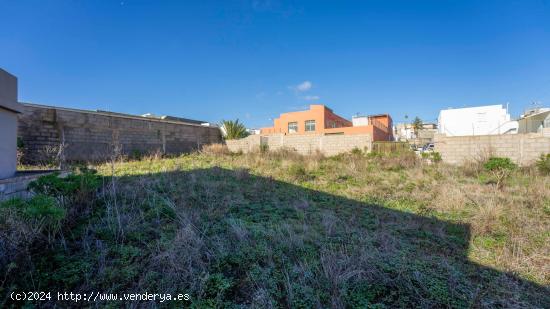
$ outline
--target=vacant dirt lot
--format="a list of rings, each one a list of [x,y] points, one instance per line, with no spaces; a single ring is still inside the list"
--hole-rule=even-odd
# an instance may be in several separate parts
[[[427,163],[408,153],[389,156],[366,155],[359,152],[328,158],[318,155],[300,156],[288,151],[272,153],[230,154],[223,147],[212,146],[199,153],[168,159],[150,158],[127,162],[117,161],[95,167],[98,175],[83,169],[61,190],[45,192],[55,197],[51,207],[64,213],[49,217],[50,223],[40,223],[27,213],[15,211],[21,206],[2,206],[0,216],[0,249],[6,250],[0,257],[0,301],[12,303],[6,295],[15,290],[83,291],[173,293],[189,293],[191,299],[182,303],[196,307],[284,307],[289,308],[342,307],[550,307],[550,177],[541,174],[534,168],[517,169],[497,187],[494,175],[484,170],[480,162],[458,167]]]

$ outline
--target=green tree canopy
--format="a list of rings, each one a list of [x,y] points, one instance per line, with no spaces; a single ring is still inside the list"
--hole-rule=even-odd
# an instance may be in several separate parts
[[[416,135],[418,135],[418,133],[423,127],[423,121],[417,116],[416,116],[412,123],[412,127],[415,134]]]
[[[223,136],[226,140],[237,139],[243,138],[249,135],[244,124],[240,123],[238,119],[235,120],[222,120],[221,125],[222,132]]]

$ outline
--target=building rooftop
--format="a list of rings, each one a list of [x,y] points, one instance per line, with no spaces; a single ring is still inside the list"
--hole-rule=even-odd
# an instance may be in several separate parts
[[[520,117],[520,119],[531,117],[550,112],[550,108],[536,108],[534,109],[526,110]]]
[[[201,125],[208,122],[179,117],[169,116],[156,116],[153,114],[149,113],[141,115],[135,115],[131,114],[108,111],[100,110],[89,110],[70,108],[45,105],[25,102],[21,102],[22,105],[27,105],[35,107],[47,108],[51,108],[70,111],[90,113],[94,114],[110,115],[120,117],[134,118],[138,118],[155,119],[159,121],[182,123],[193,125]]]

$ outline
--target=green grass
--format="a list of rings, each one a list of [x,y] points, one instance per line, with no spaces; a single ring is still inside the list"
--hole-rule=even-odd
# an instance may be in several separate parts
[[[63,188],[71,188],[60,205],[67,211],[64,227],[46,242],[40,234],[29,244],[19,240],[20,254],[0,256],[0,266],[7,275],[0,288],[0,304],[21,306],[5,299],[10,291],[41,289],[65,291],[188,293],[192,299],[181,304],[165,303],[161,306],[219,307],[296,308],[329,307],[341,308],[450,307],[550,307],[548,262],[550,241],[548,203],[550,199],[550,178],[529,169],[517,169],[503,188],[480,182],[477,175],[467,175],[458,167],[422,163],[407,154],[396,156],[365,156],[358,152],[326,159],[318,155],[305,157],[284,151],[243,155],[204,152],[164,159],[149,159],[95,166],[101,178],[99,182],[85,175],[78,179],[83,186],[56,184]],[[16,240],[15,225],[24,231],[28,224],[12,214],[0,213],[0,223],[11,222],[9,227],[0,226],[0,240]],[[98,191],[91,196],[90,183],[98,185]]]

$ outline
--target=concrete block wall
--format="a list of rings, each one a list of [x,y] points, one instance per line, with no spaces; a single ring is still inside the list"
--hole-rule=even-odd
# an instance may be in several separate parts
[[[341,153],[350,151],[356,148],[369,153],[372,149],[372,138],[369,134],[361,135],[330,135],[322,136],[321,140],[322,144],[321,148],[323,153],[326,155],[335,155]]]
[[[492,135],[451,137],[441,134],[435,134],[434,141],[435,151],[440,153],[444,162],[455,164],[460,164],[468,160],[474,160],[489,154],[501,157],[507,157],[511,159],[519,165],[529,165],[535,162],[541,154],[545,154],[550,153],[550,137],[541,133],[529,133],[526,134]]]
[[[244,152],[244,153],[257,150],[259,149],[261,141],[261,136],[259,135],[251,135],[245,138],[233,140],[228,140],[227,139],[226,144],[228,148],[231,152]]]
[[[355,148],[370,152],[372,148],[372,137],[368,134],[346,135],[289,135],[276,134],[263,136],[257,135],[253,135],[243,139],[225,141],[230,151],[236,152],[240,151],[247,152],[259,149],[260,144],[266,144],[270,150],[275,150],[283,148],[292,149],[301,154],[306,155],[319,151],[324,154],[329,156],[350,151]]]
[[[221,136],[218,128],[158,119],[104,112],[87,111],[31,104],[23,104],[23,112],[19,117],[19,128],[18,135],[24,143],[24,158],[27,163],[41,162],[49,150],[58,148],[61,144],[65,145],[63,154],[65,159],[69,161],[100,161],[109,159],[117,149],[123,154],[148,154],[158,152],[166,154],[177,154],[191,151],[205,144],[221,142]]]

